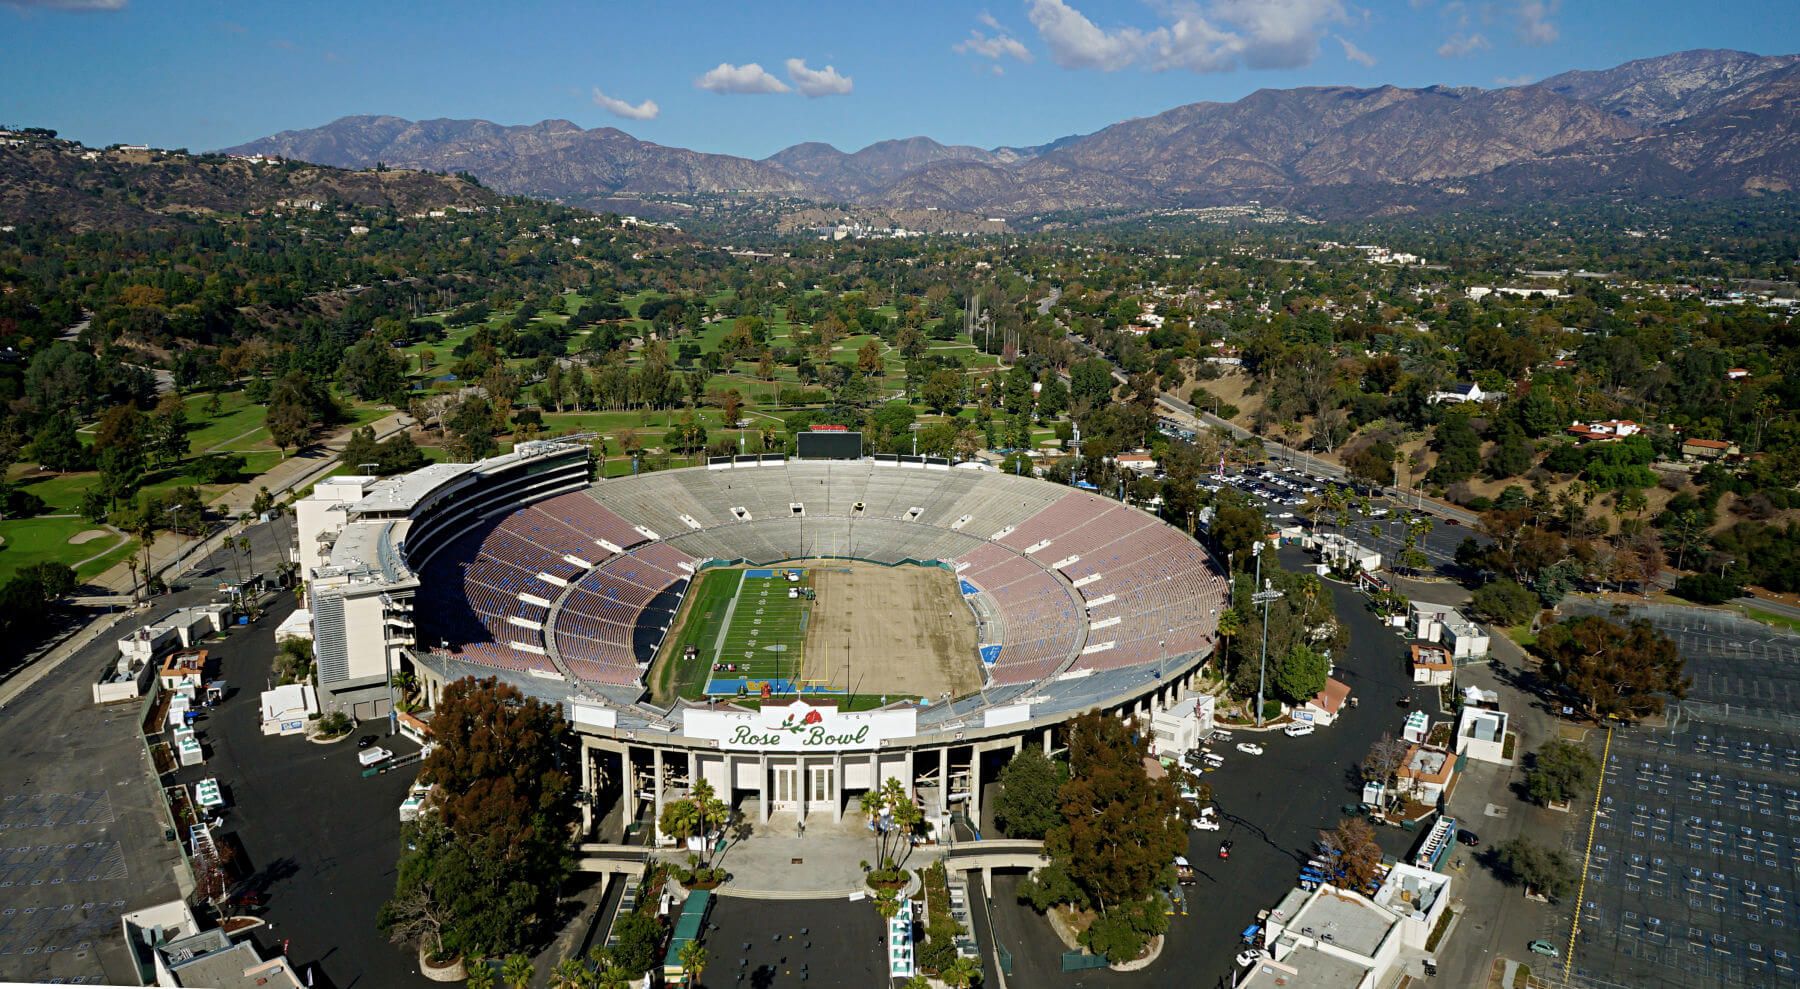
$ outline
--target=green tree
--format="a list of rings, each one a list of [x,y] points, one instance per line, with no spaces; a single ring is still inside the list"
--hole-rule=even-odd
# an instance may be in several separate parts
[[[663,932],[661,926],[654,917],[641,911],[634,911],[619,918],[613,930],[618,942],[614,948],[614,959],[618,966],[630,973],[635,980],[657,963]]]
[[[1069,388],[1071,403],[1091,409],[1100,407],[1110,401],[1114,385],[1111,365],[1103,358],[1091,358],[1074,364],[1070,371],[1070,384]]]
[[[1565,803],[1579,797],[1591,785],[1599,770],[1598,761],[1588,749],[1570,741],[1557,739],[1546,744],[1531,756],[1525,780],[1528,796],[1542,804]]]
[[[1070,399],[1069,390],[1062,382],[1059,376],[1052,372],[1046,372],[1036,402],[1038,411],[1043,418],[1050,419],[1062,415],[1068,408]]]
[[[1000,775],[1000,791],[995,804],[995,820],[1000,830],[1010,838],[1042,839],[1048,831],[1062,821],[1058,793],[1066,775],[1066,767],[1044,755],[1040,749],[1028,746],[1012,759]]]
[[[1187,845],[1187,823],[1181,819],[1179,798],[1170,778],[1151,779],[1143,766],[1149,751],[1147,737],[1134,737],[1133,725],[1116,717],[1093,713],[1078,717],[1069,724],[1070,775],[1060,788],[1063,821],[1046,835],[1046,847],[1104,914],[1114,906],[1148,898],[1159,876]]]
[[[365,401],[396,401],[406,390],[406,370],[404,360],[389,343],[375,336],[367,336],[344,351],[338,371],[338,381],[349,394]]]
[[[1673,641],[1656,630],[1648,621],[1640,619],[1623,626],[1596,616],[1583,616],[1551,625],[1538,635],[1536,648],[1543,660],[1542,670],[1549,681],[1573,699],[1589,717],[1641,718],[1662,712],[1667,698],[1683,698],[1692,680],[1683,674],[1683,661]]]
[[[102,452],[99,459],[100,487],[110,507],[130,502],[135,496],[143,481],[145,466],[140,448],[127,445],[115,445]]]
[[[1502,420],[1496,448],[1490,455],[1486,464],[1486,471],[1489,477],[1498,480],[1520,476],[1530,470],[1533,462],[1533,449],[1523,431],[1510,420]]]
[[[421,778],[435,786],[420,837],[402,859],[396,898],[408,892],[405,882],[410,875],[433,875],[448,905],[445,942],[459,951],[497,954],[529,946],[556,917],[557,893],[573,865],[570,835],[575,813],[571,781],[561,762],[568,728],[557,708],[523,696],[517,689],[491,678],[479,681],[465,677],[445,687],[432,722],[435,746],[424,762]]]
[[[1493,865],[1500,878],[1509,885],[1522,885],[1539,894],[1555,900],[1567,895],[1574,888],[1575,876],[1573,867],[1560,848],[1545,848],[1526,838],[1514,838],[1495,846],[1492,855]]]
[[[58,412],[46,418],[33,435],[29,451],[32,458],[43,467],[60,473],[86,469],[90,461],[89,449],[80,442],[72,416],[64,412]]]
[[[304,392],[294,383],[284,379],[271,392],[265,411],[265,425],[276,444],[284,453],[291,448],[297,450],[309,441],[316,424]]]
[[[147,449],[157,464],[175,464],[186,457],[191,447],[185,403],[178,394],[172,392],[162,396],[149,418],[147,425]]]
[[[1434,483],[1444,485],[1467,480],[1480,465],[1480,440],[1470,424],[1467,415],[1451,412],[1437,427],[1433,442],[1438,452],[1438,460],[1426,477]]]
[[[468,989],[494,989],[495,979],[493,968],[484,960],[472,960],[467,963],[467,974],[465,985]]]
[[[957,372],[947,369],[941,369],[932,373],[921,390],[920,398],[926,406],[941,415],[949,415],[961,407],[963,400],[963,376]]]
[[[1398,455],[1392,444],[1382,440],[1361,447],[1346,457],[1345,466],[1351,477],[1377,487],[1393,485],[1395,478],[1394,463]]]
[[[1539,608],[1538,598],[1529,590],[1513,580],[1503,578],[1484,585],[1474,592],[1471,599],[1471,609],[1477,616],[1502,625],[1519,625],[1530,619]]]
[[[1324,655],[1304,645],[1296,645],[1282,658],[1272,677],[1275,693],[1294,704],[1299,704],[1314,697],[1326,684],[1330,662]]]

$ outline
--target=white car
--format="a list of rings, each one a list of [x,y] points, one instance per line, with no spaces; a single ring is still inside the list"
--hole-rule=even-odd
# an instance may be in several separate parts
[[[1239,743],[1235,746],[1238,751],[1251,755],[1261,755],[1264,751],[1261,746],[1250,742]]]
[[[1211,740],[1228,740],[1235,736],[1228,729],[1216,728],[1211,733]]]
[[[1264,957],[1262,951],[1255,949],[1248,949],[1241,952],[1236,956],[1236,960],[1239,967],[1250,967],[1255,965]]]
[[[1317,728],[1313,723],[1297,722],[1284,727],[1283,732],[1290,737],[1299,737],[1312,734]]]
[[[1205,816],[1195,819],[1191,822],[1193,828],[1204,831],[1220,831],[1222,826],[1216,818],[1209,816]]]

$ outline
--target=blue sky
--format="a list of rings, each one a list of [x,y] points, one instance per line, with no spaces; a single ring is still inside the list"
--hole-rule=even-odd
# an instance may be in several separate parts
[[[998,0],[986,6],[925,0],[812,3],[760,2],[553,3],[509,2],[180,2],[176,0],[0,0],[0,123],[47,126],[92,144],[123,142],[206,150],[363,112],[414,118],[477,117],[512,124],[564,117],[586,127],[611,125],[659,143],[761,158],[799,140],[820,140],[850,151],[879,139],[924,134],[948,143],[1027,145],[1201,100],[1231,101],[1259,89],[1312,85],[1502,85],[1689,48],[1734,48],[1768,54],[1800,49],[1800,3],[1795,0],[1364,0]]]

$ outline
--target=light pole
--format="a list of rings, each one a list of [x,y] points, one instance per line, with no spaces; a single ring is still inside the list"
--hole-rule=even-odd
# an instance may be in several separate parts
[[[1271,603],[1283,597],[1283,593],[1273,589],[1271,580],[1264,585],[1264,589],[1253,593],[1251,600],[1253,604],[1260,604],[1263,609],[1263,618],[1259,665],[1259,675],[1256,699],[1255,722],[1259,729],[1263,723],[1263,715],[1266,668],[1268,617]],[[1265,543],[1259,540],[1255,547],[1256,565],[1256,582],[1263,583],[1260,574],[1260,560]]]

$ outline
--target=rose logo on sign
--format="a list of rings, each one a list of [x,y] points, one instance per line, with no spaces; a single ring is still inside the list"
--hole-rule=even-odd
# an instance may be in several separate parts
[[[793,734],[800,734],[805,732],[809,726],[823,723],[823,716],[820,711],[813,709],[803,709],[799,711],[791,710],[778,727]],[[797,704],[792,706],[797,708],[801,706]]]

